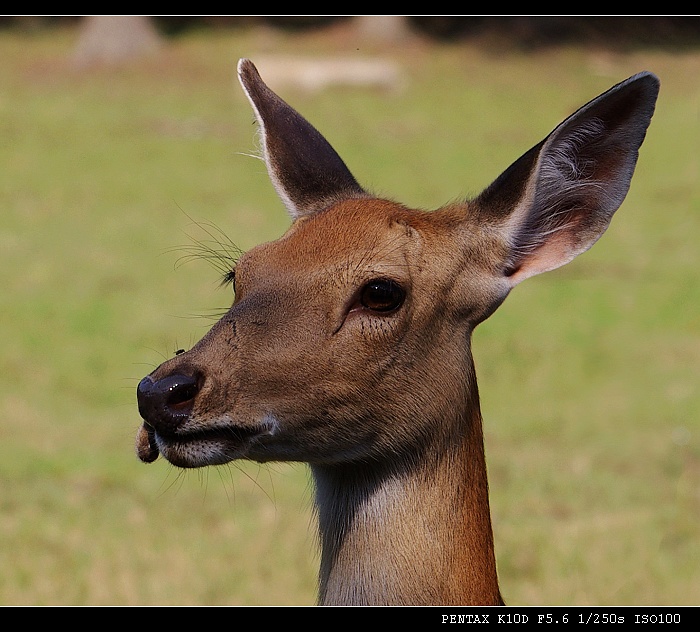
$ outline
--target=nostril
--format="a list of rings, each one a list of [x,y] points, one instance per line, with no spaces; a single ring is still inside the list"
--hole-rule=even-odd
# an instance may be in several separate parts
[[[190,415],[195,399],[200,389],[197,377],[176,374],[168,376],[156,381],[149,376],[142,379],[138,386],[137,393],[139,411],[144,420],[157,430],[174,429]]]
[[[177,380],[168,386],[168,391],[166,397],[166,405],[174,410],[181,411],[185,409],[191,409],[193,404],[194,399],[199,390],[197,382],[192,378],[181,376],[174,376]]]

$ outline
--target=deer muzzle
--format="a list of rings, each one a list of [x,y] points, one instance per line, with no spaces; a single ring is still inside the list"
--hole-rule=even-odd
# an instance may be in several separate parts
[[[159,451],[155,439],[155,432],[165,435],[176,433],[179,427],[189,419],[194,405],[194,401],[200,389],[197,378],[192,376],[176,374],[167,376],[159,380],[154,380],[150,375],[143,378],[137,387],[137,398],[139,412],[144,421],[137,440],[137,453],[140,459],[145,462],[150,462],[156,459]]]

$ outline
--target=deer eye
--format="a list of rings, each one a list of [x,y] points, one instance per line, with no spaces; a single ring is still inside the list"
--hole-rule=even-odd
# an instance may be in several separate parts
[[[360,299],[360,304],[365,308],[376,312],[385,313],[393,311],[397,309],[403,304],[405,297],[405,293],[402,287],[394,281],[387,279],[375,279],[366,284],[361,290]]]

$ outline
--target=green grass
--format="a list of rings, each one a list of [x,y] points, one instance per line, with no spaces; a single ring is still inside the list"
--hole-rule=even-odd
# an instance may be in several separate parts
[[[178,262],[189,235],[202,236],[191,220],[214,223],[242,248],[279,236],[289,222],[259,162],[244,155],[255,149],[250,109],[233,78],[236,59],[270,51],[306,54],[357,53],[358,43],[326,32],[307,37],[246,31],[198,32],[172,40],[159,56],[120,69],[78,72],[68,64],[76,32],[61,30],[26,34],[0,30],[0,320],[3,330],[0,371],[0,604],[310,604],[314,602],[317,556],[307,471],[301,466],[245,464],[182,474],[161,461],[146,468],[134,456],[133,439],[138,423],[134,392],[138,380],[166,357],[197,340],[231,299],[207,264]],[[415,44],[371,51],[397,60],[407,74],[406,88],[398,93],[338,88],[311,95],[290,88],[283,93],[329,137],[361,182],[412,205],[431,208],[479,190],[576,107],[641,68],[655,71],[662,80],[661,97],[628,199],[605,237],[593,250],[562,270],[525,282],[474,335],[484,414],[498,562],[504,596],[510,604],[697,604],[700,600],[700,316],[700,157],[700,53],[559,48],[527,54],[466,44],[443,46]]]

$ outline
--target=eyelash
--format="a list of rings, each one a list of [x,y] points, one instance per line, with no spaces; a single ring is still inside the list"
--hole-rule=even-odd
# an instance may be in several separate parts
[[[225,286],[230,285],[235,293],[235,268],[233,268],[224,274],[222,281],[222,285]]]

